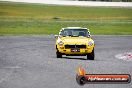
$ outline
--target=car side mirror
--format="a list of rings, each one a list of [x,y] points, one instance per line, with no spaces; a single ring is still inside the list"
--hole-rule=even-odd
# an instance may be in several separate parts
[[[92,36],[90,35],[87,37],[92,39]]]
[[[60,36],[58,35],[54,35],[55,38],[58,38]]]

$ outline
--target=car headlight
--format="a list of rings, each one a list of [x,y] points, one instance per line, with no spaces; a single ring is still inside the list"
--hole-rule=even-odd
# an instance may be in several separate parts
[[[91,46],[95,43],[91,41],[89,43],[88,41],[88,46]]]
[[[61,41],[58,42],[59,45],[63,45],[64,43]]]
[[[58,38],[57,42],[59,45],[63,45],[64,44],[60,38]]]

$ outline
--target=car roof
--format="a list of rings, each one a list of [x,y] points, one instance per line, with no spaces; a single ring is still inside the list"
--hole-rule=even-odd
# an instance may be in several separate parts
[[[67,29],[87,29],[89,32],[89,29],[88,28],[78,27],[64,27],[66,28],[62,28],[60,31]]]
[[[64,28],[61,29],[86,29],[88,28],[78,27],[68,27]]]

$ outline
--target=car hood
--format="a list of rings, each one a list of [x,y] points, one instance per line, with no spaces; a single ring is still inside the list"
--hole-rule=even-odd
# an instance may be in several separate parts
[[[89,41],[93,41],[92,40],[91,38],[83,37],[62,37],[61,40],[66,44],[88,44]]]

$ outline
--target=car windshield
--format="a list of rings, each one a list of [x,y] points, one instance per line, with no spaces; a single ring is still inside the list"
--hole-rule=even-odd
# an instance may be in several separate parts
[[[87,29],[65,29],[61,31],[60,34],[62,36],[69,36],[76,37],[81,36],[86,37],[90,36],[90,35]]]

